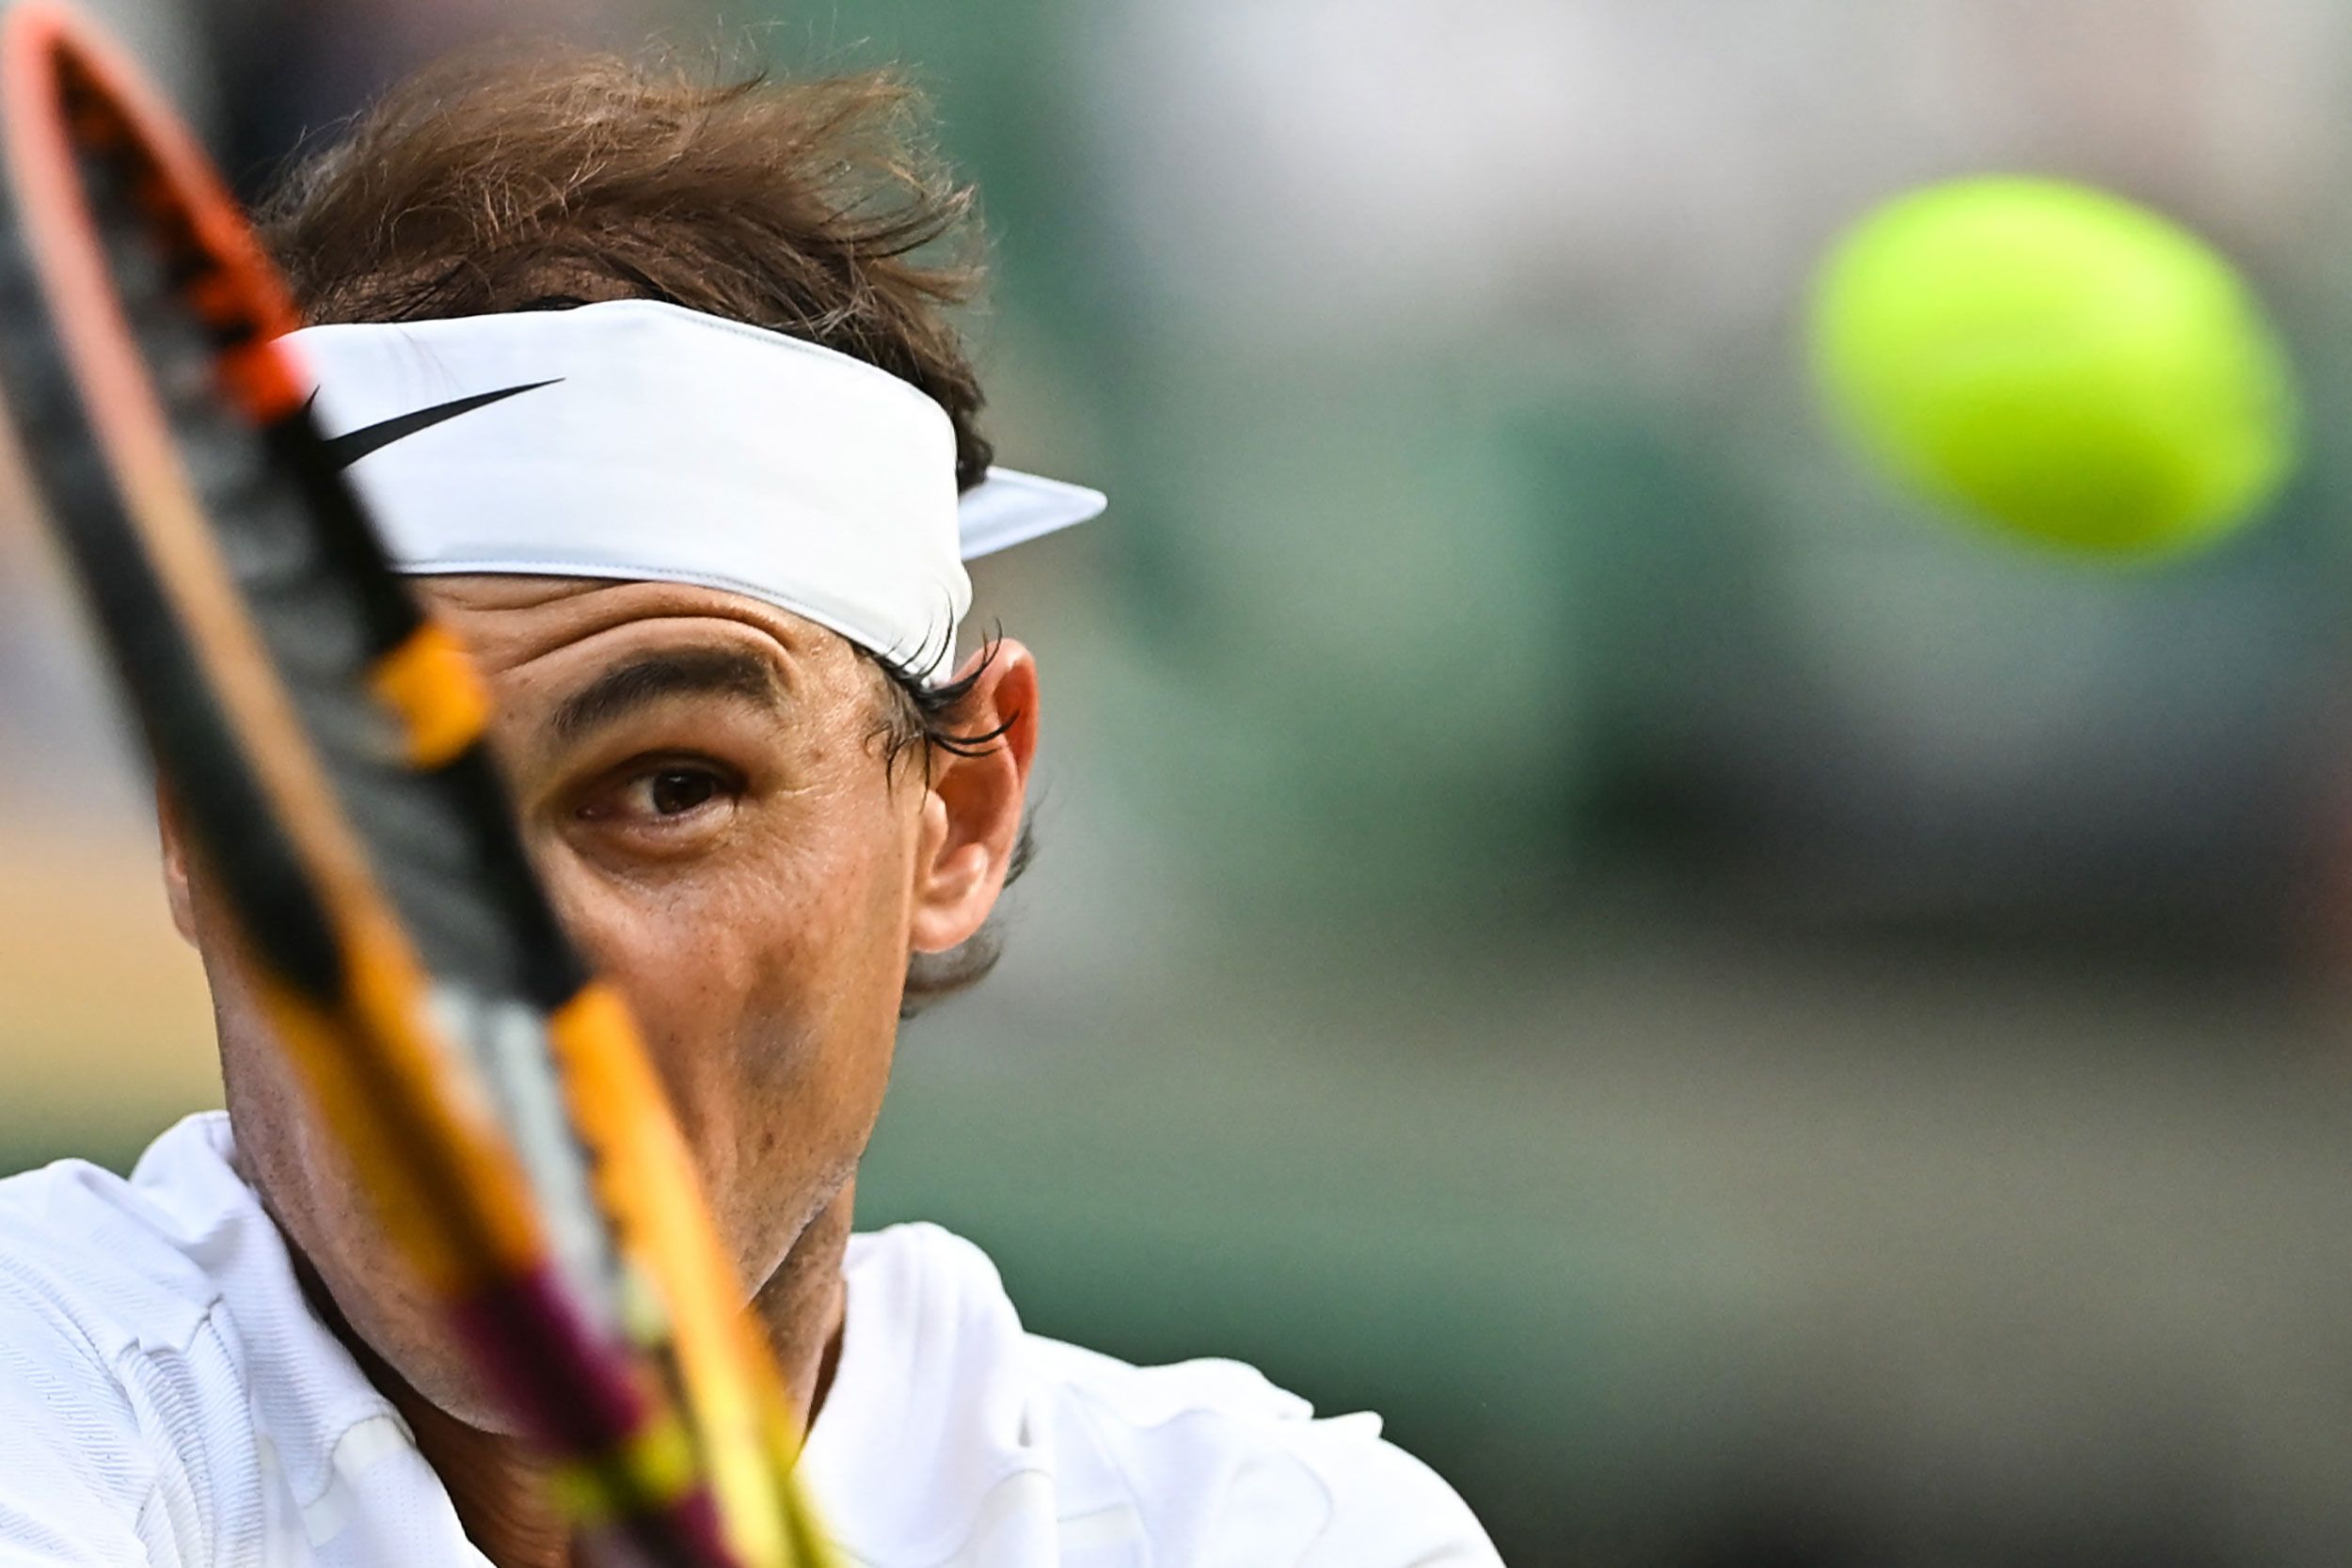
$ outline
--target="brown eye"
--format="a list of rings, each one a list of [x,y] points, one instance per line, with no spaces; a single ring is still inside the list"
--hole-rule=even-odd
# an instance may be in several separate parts
[[[682,841],[677,834],[692,835],[724,823],[742,791],[740,776],[715,767],[686,761],[655,762],[608,782],[582,800],[576,809],[577,818],[610,832],[639,837],[661,834],[673,846]]]
[[[674,816],[690,812],[708,802],[719,792],[720,783],[712,774],[703,770],[674,769],[652,775],[646,782],[648,804],[656,816]]]

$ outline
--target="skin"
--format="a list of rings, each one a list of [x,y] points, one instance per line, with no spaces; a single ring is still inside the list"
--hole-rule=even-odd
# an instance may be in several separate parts
[[[495,733],[530,847],[569,930],[629,1002],[804,1418],[814,1415],[837,1350],[855,1169],[882,1102],[909,956],[946,951],[977,934],[1000,893],[1016,841],[1036,733],[1036,666],[1019,643],[1001,643],[958,719],[967,732],[1008,725],[1002,742],[975,758],[914,750],[893,770],[878,737],[889,696],[881,673],[834,632],[738,594],[678,585],[487,576],[420,578],[424,598],[471,647],[496,699]],[[165,874],[175,923],[200,953],[213,992],[227,1097],[243,1167],[290,1242],[322,1312],[407,1418],[478,1545],[502,1568],[566,1562],[570,1551],[528,1457],[438,1328],[432,1304],[398,1266],[268,1032],[228,920],[165,810]]]

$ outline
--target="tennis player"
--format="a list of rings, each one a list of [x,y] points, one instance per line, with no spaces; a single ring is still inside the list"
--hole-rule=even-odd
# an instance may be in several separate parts
[[[616,61],[571,57],[434,72],[389,96],[338,146],[296,170],[264,216],[312,325],[296,336],[326,426],[402,564],[485,666],[524,828],[572,929],[632,1002],[809,1429],[803,1473],[844,1550],[870,1568],[1491,1564],[1495,1553],[1455,1494],[1360,1415],[1329,1419],[1232,1361],[1142,1369],[1025,1333],[987,1258],[929,1225],[851,1235],[855,1170],[881,1106],[898,1020],[986,971],[991,908],[1023,860],[1023,803],[1041,707],[1037,663],[1010,640],[955,660],[970,557],[1095,515],[1100,496],[993,467],[976,376],[943,312],[973,281],[933,257],[961,230],[968,199],[913,151],[909,97],[886,76],[712,89]],[[71,1162],[0,1183],[0,1566],[421,1568],[564,1564],[572,1550],[536,1469],[389,1251],[272,1042],[220,905],[185,858],[164,812],[168,901],[210,977],[229,1109],[166,1132],[127,1181]]]

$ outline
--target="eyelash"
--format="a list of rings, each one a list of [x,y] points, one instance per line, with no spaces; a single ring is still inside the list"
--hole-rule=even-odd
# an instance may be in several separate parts
[[[574,815],[583,820],[596,821],[621,814],[596,811],[596,803],[611,796],[676,775],[694,775],[711,781],[710,795],[677,813],[665,815],[657,811],[649,815],[655,822],[685,820],[703,809],[711,800],[741,793],[745,783],[737,771],[704,756],[666,756],[637,760],[607,775],[605,781],[592,790]]]

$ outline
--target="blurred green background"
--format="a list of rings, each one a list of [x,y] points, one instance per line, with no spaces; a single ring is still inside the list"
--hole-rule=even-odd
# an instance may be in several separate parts
[[[934,94],[948,151],[980,184],[998,266],[992,307],[973,319],[1005,458],[1111,490],[1109,520],[980,567],[978,610],[1039,651],[1048,693],[1037,866],[1014,895],[1008,958],[982,990],[914,1023],[860,1191],[865,1221],[932,1217],[987,1246],[1033,1327],[1136,1358],[1239,1355],[1332,1410],[1369,1406],[1471,1499],[1514,1564],[1843,1565],[2336,1564],[2352,1536],[2352,1078],[2340,979],[2352,943],[2351,477],[2334,434],[2352,425],[2352,5],[2325,0],[941,0],[818,6],[114,0],[247,181],[410,62],[498,32],[734,48],[792,71],[903,61]],[[1815,418],[1795,331],[1813,259],[1854,214],[1919,181],[1996,168],[2085,178],[2165,208],[2224,245],[2277,311],[2307,390],[2312,459],[2272,517],[2222,550],[2157,571],[2091,568],[1954,529],[1851,467]],[[53,573],[11,496],[0,515],[0,1169],[70,1152],[122,1163],[173,1115],[215,1096],[199,982],[164,927],[141,784]]]

